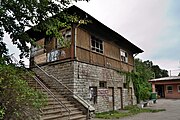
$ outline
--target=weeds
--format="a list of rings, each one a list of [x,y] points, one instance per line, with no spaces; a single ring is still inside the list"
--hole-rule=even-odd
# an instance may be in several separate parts
[[[135,115],[141,113],[147,112],[152,113],[154,113],[162,111],[167,111],[164,109],[151,109],[145,108],[147,109],[143,108],[139,108],[138,106],[134,105],[129,105],[131,106],[126,106],[124,109],[124,111],[113,111],[98,113],[96,113],[96,118],[110,119],[114,119],[112,118],[116,119],[129,116]]]

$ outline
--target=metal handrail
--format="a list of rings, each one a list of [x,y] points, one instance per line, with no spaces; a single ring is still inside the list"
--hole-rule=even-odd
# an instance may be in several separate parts
[[[34,65],[37,67],[44,73],[49,77],[53,78],[53,79],[57,81],[55,82],[57,82],[67,89],[68,91],[83,101],[85,100],[80,97],[78,97],[80,96],[75,93],[65,85],[56,78],[55,76],[51,75],[50,75],[38,65],[34,62]],[[84,102],[88,107],[88,113],[87,114],[88,116],[87,116],[89,120],[89,112],[90,105],[85,102]]]
[[[55,101],[59,103],[57,104],[59,104],[64,108],[65,108],[69,115],[68,116],[68,120],[70,119],[70,115],[71,111],[66,105],[61,102],[63,101],[61,101],[55,97],[54,93],[53,92],[52,93],[50,89],[46,87],[46,85],[39,80],[40,79],[30,73],[27,69],[25,69],[28,74],[32,77],[33,77],[36,82],[45,90],[49,93],[47,94],[49,94],[55,99],[53,100],[57,100]],[[16,64],[16,65],[20,65],[18,61],[13,55],[13,54],[10,56],[13,60],[14,58],[14,60]],[[62,113],[62,112],[60,109],[61,113]]]
[[[44,85],[46,84],[44,84],[39,80],[40,79],[35,76],[32,76],[36,82],[48,92],[54,99],[54,101],[55,99],[57,103],[58,102],[62,107],[66,109],[66,110],[69,114],[69,117],[68,117],[70,120],[70,115],[71,111],[66,105],[61,102],[63,101],[61,101],[55,97],[55,96],[53,92],[51,92],[51,90]],[[61,112],[62,114],[62,111]]]

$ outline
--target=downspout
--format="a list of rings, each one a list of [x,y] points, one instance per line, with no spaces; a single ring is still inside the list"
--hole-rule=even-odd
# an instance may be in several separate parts
[[[136,72],[135,61],[135,57],[140,53],[137,53],[133,56],[134,60],[134,72]]]
[[[75,29],[75,33],[74,46],[74,58],[76,59],[77,54],[76,56],[77,52],[76,54],[77,49],[76,51],[76,46],[77,42],[76,44],[77,38],[77,27],[79,26],[76,26]]]

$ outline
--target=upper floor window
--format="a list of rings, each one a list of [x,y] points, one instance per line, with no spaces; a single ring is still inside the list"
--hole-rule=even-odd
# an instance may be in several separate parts
[[[121,61],[128,63],[128,55],[126,51],[122,50],[120,51],[121,57]]]
[[[91,37],[91,50],[101,53],[103,53],[103,41],[98,39],[94,37]]]
[[[63,40],[59,41],[58,39],[57,41],[57,48],[63,47],[64,46],[70,44],[71,38],[71,29],[66,29],[61,31],[62,37]]]

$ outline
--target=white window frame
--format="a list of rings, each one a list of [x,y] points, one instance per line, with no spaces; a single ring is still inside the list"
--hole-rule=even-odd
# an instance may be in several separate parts
[[[180,85],[177,85],[177,89],[179,93],[180,91]]]
[[[91,50],[96,52],[101,53],[103,54],[104,50],[104,45],[103,40],[101,40],[93,36],[91,36]],[[94,40],[94,45],[93,43]]]
[[[167,93],[173,93],[173,89],[173,85],[168,85],[166,87]],[[167,88],[171,86],[172,88],[172,90],[167,90],[169,89]]]
[[[120,49],[120,58],[122,62],[128,63],[128,53],[124,50]]]

